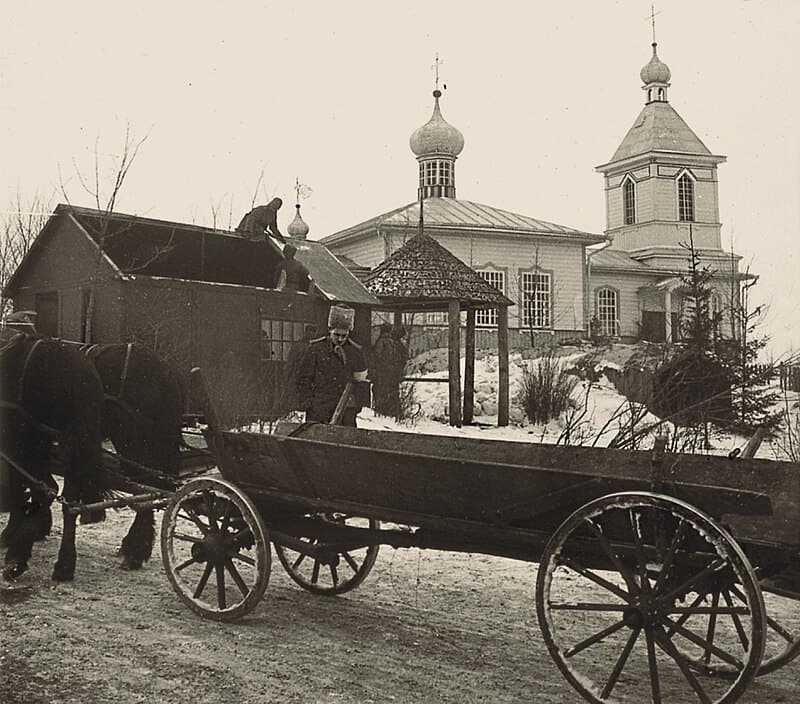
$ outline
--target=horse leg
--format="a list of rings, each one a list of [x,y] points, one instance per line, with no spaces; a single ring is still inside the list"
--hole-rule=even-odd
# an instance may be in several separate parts
[[[74,577],[76,561],[76,527],[77,515],[69,509],[69,504],[81,499],[81,492],[75,479],[65,477],[63,495],[67,502],[62,506],[63,522],[62,537],[57,560],[52,575],[53,581],[71,581]]]
[[[119,552],[123,559],[122,568],[127,569],[140,569],[143,563],[151,557],[155,536],[154,521],[154,513],[152,509],[139,509],[128,533],[123,539]]]
[[[14,535],[20,528],[26,515],[28,497],[25,487],[17,480],[11,481],[8,497],[8,501],[10,508],[8,523],[0,534],[0,548],[8,548],[11,544]]]

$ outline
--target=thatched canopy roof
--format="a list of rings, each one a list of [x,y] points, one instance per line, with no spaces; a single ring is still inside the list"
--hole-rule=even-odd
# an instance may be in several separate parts
[[[514,303],[472,269],[426,233],[418,233],[375,268],[363,281],[365,287],[387,307],[445,308],[451,301],[458,301],[461,308],[507,307]]]

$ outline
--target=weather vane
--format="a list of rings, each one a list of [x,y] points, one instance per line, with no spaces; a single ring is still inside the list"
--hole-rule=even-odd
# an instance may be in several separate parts
[[[294,188],[296,195],[296,202],[299,206],[301,198],[304,200],[309,198],[312,193],[312,189],[308,186],[300,182],[299,177],[296,177],[296,183]]]

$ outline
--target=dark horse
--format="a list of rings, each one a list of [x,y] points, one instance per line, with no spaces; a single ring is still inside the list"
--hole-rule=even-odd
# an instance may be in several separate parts
[[[63,497],[66,501],[86,504],[100,501],[103,497],[98,482],[101,465],[102,422],[104,401],[102,387],[96,371],[85,355],[54,340],[34,335],[18,334],[0,349],[0,447],[9,477],[9,521],[0,538],[7,548],[3,576],[13,580],[27,570],[33,543],[49,534],[51,522],[50,507],[56,495],[57,486],[52,477],[53,470],[64,477]],[[71,580],[74,576],[76,558],[75,541],[76,515],[65,508],[62,539],[52,578],[60,581]],[[52,466],[54,443],[58,445],[59,467]],[[101,520],[102,514],[84,515],[83,521]],[[30,476],[23,476],[20,467]]]
[[[110,438],[121,460],[121,469],[127,477],[147,485],[173,490],[177,487],[174,481],[178,467],[184,399],[183,386],[176,372],[151,350],[141,345],[120,343],[95,345],[85,348],[84,352],[94,365],[101,379],[106,400],[103,421],[103,435]],[[124,568],[138,569],[151,555],[155,535],[153,508],[138,508],[134,521],[120,548]],[[156,469],[158,474],[149,473],[141,467]]]

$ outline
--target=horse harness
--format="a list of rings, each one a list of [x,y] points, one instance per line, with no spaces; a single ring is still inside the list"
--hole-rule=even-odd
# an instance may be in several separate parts
[[[137,413],[133,407],[126,401],[124,395],[133,348],[133,343],[127,343],[125,357],[122,370],[120,374],[118,394],[106,393],[104,388],[104,394],[105,400],[113,403],[124,410],[130,417],[136,417]],[[80,347],[81,352],[96,365],[96,360],[109,348],[104,345],[98,344],[88,344]]]
[[[44,338],[37,338],[27,353],[17,381],[17,386],[16,399],[13,401],[0,399],[0,407],[18,411],[21,414],[29,421],[35,424],[44,431],[56,437],[63,435],[63,432],[44,423],[35,418],[23,405],[23,399],[25,387],[26,374],[33,356],[38,347],[44,342]],[[22,343],[28,336],[24,333],[19,333],[9,340],[0,350],[0,355],[5,354],[18,344]]]

